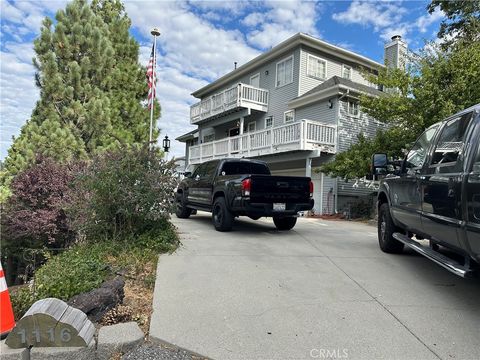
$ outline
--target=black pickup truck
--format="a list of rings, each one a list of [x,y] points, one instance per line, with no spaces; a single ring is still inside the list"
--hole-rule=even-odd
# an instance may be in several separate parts
[[[403,161],[397,164],[399,168],[394,171],[385,154],[375,154],[372,159],[372,169],[374,174],[388,174],[380,183],[378,195],[378,233],[380,249],[388,253],[397,253],[402,251],[405,245],[420,253],[459,276],[468,277],[478,275],[480,256],[480,103],[429,127],[418,139]]]
[[[295,226],[298,212],[312,209],[314,204],[313,195],[313,184],[310,178],[306,177],[272,176],[268,167],[264,162],[247,159],[223,159],[210,161],[199,165],[193,173],[189,175],[179,184],[176,194],[176,216],[180,218],[188,218],[194,210],[204,210],[212,213],[212,219],[215,229],[219,231],[227,231],[231,230],[234,218],[238,216],[248,216],[255,220],[265,216],[271,216],[278,230],[289,230]]]

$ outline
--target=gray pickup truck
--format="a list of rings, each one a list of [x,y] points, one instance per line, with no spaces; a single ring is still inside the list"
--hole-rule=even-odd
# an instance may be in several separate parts
[[[313,195],[313,183],[309,177],[272,176],[265,162],[247,159],[223,159],[209,161],[200,165],[179,184],[176,194],[176,216],[180,218],[188,218],[194,210],[201,210],[211,212],[215,229],[219,231],[227,231],[231,230],[234,218],[238,216],[247,216],[255,220],[265,216],[271,216],[278,230],[289,230],[295,226],[298,212],[312,209],[314,204]]]
[[[398,168],[394,171],[385,154],[375,154],[372,159],[372,171],[374,175],[387,174],[380,184],[378,195],[378,235],[380,248],[386,253],[400,253],[405,245],[409,247],[461,277],[470,277],[478,274],[480,257],[480,103],[429,127],[418,139],[403,161],[397,164]]]

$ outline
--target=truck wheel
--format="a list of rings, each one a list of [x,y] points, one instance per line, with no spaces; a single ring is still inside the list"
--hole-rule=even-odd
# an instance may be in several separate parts
[[[234,217],[231,212],[227,208],[226,203],[224,197],[219,197],[215,199],[213,207],[212,214],[212,218],[214,226],[217,231],[230,231],[232,228]]]
[[[382,203],[379,209],[378,220],[378,235],[379,245],[382,251],[388,253],[401,253],[404,247],[404,244],[393,238],[393,232],[401,232],[401,229],[395,226],[392,219],[388,203]]]
[[[295,225],[297,221],[297,217],[273,217],[273,221],[275,225],[278,230],[291,230]]]
[[[185,197],[182,192],[182,194],[177,194],[176,203],[176,214],[177,218],[187,218],[191,215],[192,211],[192,209],[186,207],[186,202]]]

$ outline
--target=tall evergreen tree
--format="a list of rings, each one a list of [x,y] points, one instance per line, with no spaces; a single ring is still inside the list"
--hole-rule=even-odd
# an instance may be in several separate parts
[[[37,71],[35,76],[36,84],[40,90],[40,99],[33,110],[31,118],[23,127],[20,134],[9,150],[5,163],[7,173],[12,176],[33,163],[37,154],[49,156],[60,162],[67,161],[73,158],[86,158],[102,150],[115,148],[121,145],[145,144],[148,139],[149,112],[141,103],[146,98],[147,90],[144,68],[138,64],[138,44],[129,34],[130,21],[124,11],[123,5],[117,0],[96,0],[89,6],[85,0],[73,0],[65,9],[57,11],[55,26],[49,17],[44,20],[40,35],[34,42],[35,57],[33,61]],[[159,106],[157,102],[154,115],[159,116]]]
[[[118,0],[93,0],[91,6],[94,13],[102,18],[109,31],[109,37],[114,50],[116,62],[112,72],[112,86],[110,90],[112,134],[115,138],[124,143],[129,144],[144,143],[148,141],[150,120],[150,112],[146,111],[142,103],[147,97],[147,88],[145,82],[145,68],[138,65],[139,44],[129,33],[131,22],[126,13],[122,2]],[[160,116],[160,105],[155,101],[154,112],[154,120]],[[158,137],[160,131],[154,130],[154,140]]]

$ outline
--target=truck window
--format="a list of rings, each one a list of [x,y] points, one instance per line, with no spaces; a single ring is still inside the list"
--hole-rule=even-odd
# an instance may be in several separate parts
[[[435,126],[428,129],[419,137],[417,141],[407,155],[405,165],[407,169],[412,168],[417,168],[422,167],[425,161],[427,154],[429,148],[433,138],[439,126]]]
[[[468,113],[460,117],[448,121],[441,131],[440,135],[433,154],[431,165],[436,165],[445,164],[454,165],[457,161],[464,145],[465,137],[468,127],[472,118],[472,113]]]
[[[227,162],[223,164],[221,175],[232,175],[251,174],[270,175],[270,172],[267,166],[262,164],[246,162]]]

